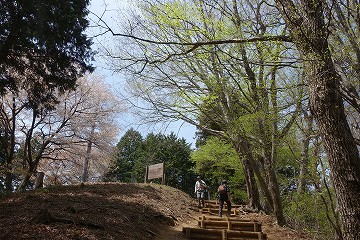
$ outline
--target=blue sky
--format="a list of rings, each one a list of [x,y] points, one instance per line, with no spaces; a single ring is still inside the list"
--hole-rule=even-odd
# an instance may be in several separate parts
[[[128,129],[133,128],[141,133],[144,138],[148,133],[152,132],[156,133],[160,132],[164,134],[170,134],[170,132],[174,132],[179,138],[185,138],[188,143],[192,143],[192,147],[194,147],[195,127],[189,124],[179,121],[172,123],[164,123],[154,126],[146,126],[144,125],[140,126],[136,124],[138,121],[135,117],[128,113],[120,116],[118,121],[121,129],[121,133],[119,139]],[[117,18],[117,9],[125,9],[131,7],[131,1],[125,0],[91,0],[90,7],[90,11],[100,16],[104,13],[103,18],[107,24],[113,27]],[[98,56],[93,64],[96,67],[95,74],[98,74],[104,78],[105,82],[109,84],[113,89],[117,89],[117,91],[121,91],[123,82],[123,77],[119,74],[106,69],[106,65]],[[94,41],[94,48],[98,43],[98,41],[111,42],[112,36],[109,34],[106,35]],[[90,18],[95,17],[90,14]],[[89,36],[94,35],[91,32]],[[104,14],[105,8],[107,10]]]

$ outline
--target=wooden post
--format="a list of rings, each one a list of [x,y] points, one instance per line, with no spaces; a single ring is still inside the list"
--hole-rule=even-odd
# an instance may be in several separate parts
[[[144,183],[147,183],[148,171],[148,166],[146,166],[146,170],[145,174]]]
[[[191,230],[192,229],[188,228],[186,230],[186,237],[191,237]]]
[[[162,184],[165,185],[165,164],[163,164],[163,169],[162,180]]]
[[[231,230],[232,228],[232,223],[229,219],[227,222],[228,224],[228,228],[226,229]]]
[[[222,229],[222,240],[228,240],[227,232],[228,231],[224,229],[223,231]]]
[[[255,232],[258,232],[258,224],[254,222],[254,227],[253,227]]]

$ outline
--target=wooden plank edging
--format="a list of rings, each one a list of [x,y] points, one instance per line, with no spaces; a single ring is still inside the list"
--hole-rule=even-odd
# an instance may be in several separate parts
[[[189,237],[192,239],[209,239],[213,238],[218,239],[220,237],[224,240],[224,236],[226,237],[225,240],[229,239],[240,238],[242,237],[248,239],[255,239],[262,240],[266,239],[266,235],[261,232],[241,231],[222,229],[212,229],[192,228],[183,228],[183,232],[185,232],[187,237]]]

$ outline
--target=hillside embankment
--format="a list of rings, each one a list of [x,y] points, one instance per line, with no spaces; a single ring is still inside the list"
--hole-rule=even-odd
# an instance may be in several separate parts
[[[35,239],[70,240],[94,240],[101,239],[108,240],[112,239],[133,240],[170,240],[186,239],[181,228],[196,226],[198,217],[202,215],[197,209],[195,200],[183,192],[167,186],[154,184],[128,183],[98,183],[73,186],[56,186],[28,192],[11,194],[0,198],[0,239],[7,240]],[[264,214],[252,213],[242,213],[239,217],[252,219],[261,222],[263,231],[270,240],[310,239],[303,234],[290,229],[277,226],[273,218]]]

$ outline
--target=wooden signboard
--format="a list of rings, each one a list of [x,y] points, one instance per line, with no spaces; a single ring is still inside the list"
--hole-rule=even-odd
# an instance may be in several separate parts
[[[162,182],[164,185],[165,181],[165,167],[164,163],[158,163],[160,164],[156,164],[147,166],[146,171],[145,183],[148,180],[159,178],[162,178]]]

